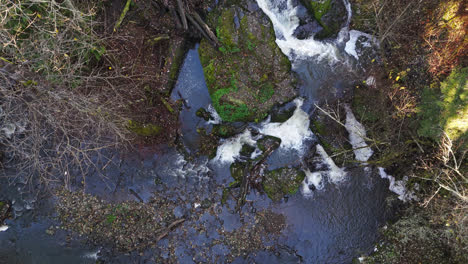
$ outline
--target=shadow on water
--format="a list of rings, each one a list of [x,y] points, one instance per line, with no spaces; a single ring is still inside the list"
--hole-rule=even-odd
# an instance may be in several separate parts
[[[174,217],[187,219],[182,226],[157,243],[157,247],[129,254],[115,253],[104,245],[92,246],[62,230],[58,230],[52,235],[46,233],[47,228],[58,224],[51,220],[53,199],[48,197],[45,211],[36,217],[25,214],[7,222],[11,229],[0,233],[0,263],[95,263],[94,255],[100,248],[99,258],[110,263],[142,263],[146,261],[161,262],[176,261],[180,263],[226,263],[234,249],[232,244],[226,243],[236,231],[247,225],[255,225],[257,213],[268,210],[285,216],[285,229],[273,238],[267,234],[262,236],[263,246],[248,253],[246,257],[234,256],[234,263],[344,263],[350,263],[352,259],[372,250],[377,238],[377,229],[385,222],[389,213],[385,201],[388,194],[387,183],[371,170],[366,171],[361,168],[349,168],[346,180],[338,184],[326,183],[323,189],[315,191],[312,197],[304,197],[300,191],[282,202],[274,203],[263,194],[253,191],[247,196],[248,203],[244,206],[240,214],[235,212],[235,201],[230,198],[225,206],[220,203],[223,190],[232,180],[229,171],[229,164],[224,164],[202,157],[188,159],[172,148],[167,148],[162,151],[142,157],[137,153],[131,157],[123,158],[115,157],[112,163],[103,170],[87,176],[86,192],[110,201],[140,200],[133,193],[137,193],[146,203],[152,195],[159,195],[176,202],[177,206],[173,210]],[[188,52],[172,96],[174,100],[183,98],[187,103],[180,115],[184,145],[192,152],[200,147],[196,127],[210,127],[208,123],[194,114],[199,108],[208,106],[210,101],[196,47]],[[293,150],[280,150],[268,159],[269,169],[297,163],[302,155]],[[21,200],[21,194],[16,191],[3,192],[7,190],[20,190],[2,183],[0,199]],[[324,65],[314,78],[325,80],[327,75]],[[343,85],[338,78],[331,86]],[[35,210],[42,210],[39,205]]]

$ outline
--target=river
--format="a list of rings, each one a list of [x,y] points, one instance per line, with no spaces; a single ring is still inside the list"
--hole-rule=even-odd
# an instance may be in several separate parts
[[[188,51],[172,95],[173,100],[184,98],[187,102],[180,115],[183,152],[178,148],[161,146],[158,151],[138,153],[122,156],[114,155],[113,162],[103,170],[91,172],[87,177],[86,192],[110,201],[138,200],[132,193],[136,193],[146,202],[155,194],[175,202],[174,215],[187,219],[182,226],[157,243],[157,247],[127,254],[116,252],[107,246],[90,244],[86,239],[59,228],[52,235],[45,231],[52,226],[59,226],[53,207],[55,200],[52,195],[31,193],[30,188],[19,180],[8,183],[2,178],[0,199],[12,200],[15,218],[7,221],[8,229],[0,234],[0,263],[95,263],[100,260],[110,263],[173,263],[224,263],[230,261],[238,263],[350,263],[353,259],[372,252],[378,239],[378,230],[393,215],[385,200],[389,194],[388,182],[380,177],[379,169],[365,166],[338,167],[319,144],[309,127],[311,114],[316,111],[314,104],[321,101],[322,97],[337,98],[346,97],[350,86],[358,78],[367,78],[359,67],[354,43],[358,37],[365,34],[349,30],[351,8],[348,1],[344,0],[348,13],[347,21],[336,39],[319,41],[312,38],[303,40],[296,39],[292,34],[298,23],[296,16],[298,6],[290,0],[256,0],[259,6],[273,23],[279,48],[287,55],[299,77],[299,97],[292,102],[296,107],[292,116],[284,123],[271,123],[268,118],[261,123],[251,123],[241,134],[222,140],[214,158],[192,156],[202,144],[196,128],[210,129],[220,118],[206,121],[196,116],[196,110],[202,107],[209,109],[216,115],[211,103],[197,51],[198,44]],[[232,181],[228,166],[238,158],[242,144],[254,145],[257,138],[251,131],[282,138],[281,146],[266,160],[268,170],[291,165],[306,171],[306,178],[298,192],[279,202],[272,202],[266,195],[253,190],[247,196],[247,202],[239,213],[235,211],[235,201],[230,198],[224,206],[220,203],[224,188]],[[314,147],[322,165],[320,170],[309,171],[305,161]],[[277,221],[282,228],[269,227],[268,223]],[[250,248],[240,250],[238,243],[247,243]],[[359,153],[368,159],[372,153]],[[262,229],[256,226],[263,223]]]

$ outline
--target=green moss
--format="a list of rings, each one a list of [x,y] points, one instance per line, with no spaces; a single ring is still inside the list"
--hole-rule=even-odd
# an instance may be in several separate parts
[[[214,107],[222,119],[227,122],[260,120],[264,118],[277,99],[275,93],[281,82],[281,89],[291,90],[283,93],[294,98],[295,94],[292,86],[285,85],[287,80],[293,80],[290,71],[290,62],[275,43],[275,37],[271,23],[268,27],[258,23],[258,19],[255,14],[246,12],[240,22],[240,26],[236,29],[234,19],[238,9],[234,8],[220,9],[216,12],[210,13],[208,20],[215,23],[214,27],[221,44],[220,48],[214,48],[206,41],[202,41],[199,48],[199,53],[204,71],[206,81]]]
[[[354,90],[354,94],[352,103],[352,107],[353,111],[359,118],[360,122],[376,122],[381,118],[380,114],[379,109],[374,107],[375,106],[371,104],[377,103],[379,104],[381,100],[378,100],[381,95],[380,94],[370,93],[368,88],[364,87],[361,87]],[[369,96],[375,98],[375,100],[370,100]]]
[[[235,13],[234,9],[225,9],[221,15],[218,19],[218,23],[216,29],[217,36],[219,40],[226,49],[232,49],[236,48],[237,44],[234,40],[234,36],[236,32],[234,20],[234,17]]]
[[[268,197],[274,201],[278,201],[282,199],[286,195],[291,195],[296,193],[301,184],[305,177],[305,173],[301,170],[293,168],[281,168],[274,170],[265,172],[264,179],[262,185],[264,190]]]
[[[213,126],[212,134],[216,136],[224,138],[228,138],[233,136],[239,132],[238,129],[237,129],[231,125],[227,124],[217,124]]]
[[[316,134],[325,135],[326,133],[326,128],[324,124],[319,120],[316,119],[312,121],[312,131]]]
[[[161,131],[162,130],[160,126],[153,124],[142,124],[138,122],[131,120],[128,121],[128,126],[127,126],[129,130],[137,134],[137,135],[150,137],[159,135]]]
[[[439,85],[433,85],[424,89],[421,98],[421,102],[418,108],[420,120],[420,128],[417,130],[419,135],[431,138],[437,141],[442,131],[445,131],[452,140],[457,140],[461,138],[467,138],[468,122],[468,91],[467,86],[468,72],[468,68],[456,69]]]
[[[264,103],[270,99],[273,95],[275,91],[274,92],[274,87],[272,83],[268,82],[266,82],[261,88],[258,96],[258,100],[262,103]]]
[[[234,162],[230,167],[231,177],[237,182],[241,182],[244,175],[245,167],[249,165],[245,162]]]
[[[326,14],[330,10],[331,4],[331,0],[317,1],[309,0],[306,5],[307,5],[308,8],[313,11],[314,17],[320,24],[321,20],[322,16]]]
[[[172,63],[169,72],[169,78],[168,83],[169,91],[171,91],[175,84],[181,67],[184,60],[187,49],[184,44],[183,44],[176,47],[171,46],[172,49],[176,49],[174,53],[174,57],[172,59]]]

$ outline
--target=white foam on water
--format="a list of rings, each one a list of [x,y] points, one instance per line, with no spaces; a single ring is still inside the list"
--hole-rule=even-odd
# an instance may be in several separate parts
[[[220,124],[222,121],[221,117],[219,115],[213,106],[210,104],[207,109],[207,110],[211,115],[214,118],[207,121],[208,124]]]
[[[366,85],[370,87],[374,87],[375,89],[376,85],[376,81],[375,77],[371,75],[372,76],[369,76],[366,80]]]
[[[100,250],[95,251],[97,252],[92,252],[88,253],[83,256],[85,258],[97,260],[98,259],[98,255],[100,252]]]
[[[346,53],[347,53],[352,56],[357,60],[359,60],[359,56],[356,50],[356,43],[359,37],[362,36],[367,37],[368,41],[362,43],[366,47],[370,47],[371,45],[370,41],[374,41],[375,38],[373,36],[366,33],[355,30],[350,30],[349,33],[349,39],[346,43],[345,48]]]
[[[339,61],[337,48],[334,43],[322,42],[312,38],[300,40],[293,36],[295,30],[299,25],[299,20],[297,16],[297,6],[295,7],[292,0],[280,0],[257,0],[258,5],[262,10],[270,19],[273,25],[277,37],[276,42],[284,54],[293,62],[297,57],[304,58],[316,57],[318,60],[327,59],[333,62]]]
[[[218,147],[216,157],[213,159],[223,163],[230,163],[234,162],[236,158],[240,156],[240,152],[243,144],[247,144],[253,146],[255,146],[256,141],[252,137],[250,130],[246,129],[243,133],[237,135],[226,140]]]
[[[0,232],[4,232],[8,230],[10,228],[6,225],[2,225],[1,227],[0,225]]]
[[[413,193],[415,192],[409,191],[406,187],[406,182],[408,181],[408,177],[406,176],[401,180],[396,181],[394,177],[390,175],[389,175],[385,172],[384,168],[379,167],[379,173],[381,177],[381,178],[388,179],[390,184],[389,186],[389,190],[397,194],[399,199],[405,202],[412,200],[418,200],[417,196]]]
[[[262,134],[273,136],[281,139],[281,143],[280,148],[293,149],[300,151],[303,151],[303,141],[312,138],[313,134],[309,128],[310,120],[308,114],[301,109],[303,103],[303,99],[298,98],[294,100],[296,105],[296,109],[291,117],[283,123],[269,123],[268,121],[262,124],[259,130]]]
[[[345,180],[346,176],[346,172],[343,168],[339,168],[334,162],[331,157],[330,158],[324,149],[319,143],[316,147],[317,153],[322,157],[323,161],[323,163],[327,165],[329,169],[330,170],[326,172],[328,177],[329,181],[335,184],[339,183]]]
[[[312,190],[310,190],[310,184],[312,184],[319,190],[323,188],[323,178],[327,177],[329,182],[334,184],[338,184],[344,181],[346,178],[347,172],[342,168],[338,167],[320,144],[316,145],[316,150],[322,159],[322,163],[328,167],[328,171],[323,171],[311,172],[307,170],[305,171],[306,177],[303,182],[301,190],[303,195],[306,197],[312,196]]]
[[[193,163],[185,160],[184,156],[178,153],[177,152],[177,156],[170,162],[174,162],[172,166],[168,167],[172,169],[166,171],[165,173],[170,176],[175,177],[185,178],[189,177],[202,179],[208,177],[207,174],[210,170],[207,165],[208,161],[204,162]]]
[[[304,196],[310,196],[312,195],[312,191],[310,188],[310,184],[314,185],[316,189],[320,190],[323,189],[322,172],[312,172],[311,173],[309,169],[305,169],[307,170],[304,170],[306,177],[302,183],[301,191]]]
[[[309,128],[309,115],[301,109],[303,103],[303,99],[297,97],[294,101],[297,106],[293,114],[289,119],[282,123],[270,123],[269,119],[262,123],[258,129],[260,133],[280,138],[281,142],[280,148],[287,149],[293,149],[302,152],[304,149],[303,141],[313,138],[313,134]],[[246,129],[242,133],[223,141],[221,145],[218,147],[216,156],[214,160],[224,163],[232,163],[240,156],[240,152],[243,144],[247,144],[251,146],[256,146],[256,141],[252,136],[250,130]],[[256,157],[262,153],[257,149],[253,152],[251,157]]]
[[[341,29],[339,33],[338,32],[337,42],[340,43],[344,42],[344,40],[348,38],[349,34],[349,26],[351,21],[352,15],[352,10],[350,2],[347,0],[343,0],[343,2],[347,11],[347,20],[345,26]]]
[[[365,162],[372,156],[373,152],[371,148],[366,144],[365,140],[366,136],[366,132],[364,126],[356,120],[356,119],[349,106],[345,105],[346,114],[346,118],[345,127],[349,134],[349,139],[352,146],[354,150],[353,151],[355,155],[356,160],[360,161]]]

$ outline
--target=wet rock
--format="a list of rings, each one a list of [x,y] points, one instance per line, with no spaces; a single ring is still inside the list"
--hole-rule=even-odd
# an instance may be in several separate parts
[[[199,49],[200,57],[209,91],[214,107],[222,119],[227,122],[240,121],[259,121],[266,117],[268,112],[275,103],[283,103],[295,97],[296,93],[293,85],[295,80],[291,71],[291,65],[289,61],[276,44],[274,31],[271,23],[260,10],[251,11],[237,7],[219,8],[219,12],[211,12],[208,18],[212,28],[216,28],[217,36],[221,44],[218,50],[202,39]],[[239,27],[236,28],[235,18],[239,19]]]
[[[0,201],[0,225],[7,219],[11,217],[11,204],[10,202],[5,200],[6,201]]]
[[[314,36],[318,39],[323,39],[332,37],[336,37],[341,28],[343,27],[347,19],[347,11],[343,1],[341,0],[300,0],[303,5],[307,8],[309,12],[321,26],[323,29]]]
[[[300,23],[300,24],[294,31],[293,35],[298,39],[306,39],[310,38],[323,30],[323,27],[315,20],[311,20],[313,21],[308,21],[304,23]]]
[[[244,144],[240,152],[240,157],[245,160],[249,159],[250,158],[252,153],[255,151],[255,147],[253,146],[247,145],[249,144]]]
[[[46,234],[51,236],[55,234],[55,230],[53,226],[52,226],[47,229],[45,231]]]
[[[213,119],[212,115],[205,109],[203,108],[201,108],[196,111],[196,116],[202,118],[206,121],[211,120],[209,119]]]
[[[213,125],[212,134],[219,137],[224,138],[228,138],[240,133],[245,129],[246,125],[242,124],[240,125],[225,123],[221,124],[219,124]]]
[[[356,41],[355,48],[357,54],[359,58],[359,64],[364,68],[370,68],[373,63],[380,63],[381,61],[378,52],[378,47],[377,49],[374,43],[375,39],[372,39],[372,36],[363,34],[358,37]]]
[[[258,140],[257,143],[258,148],[263,151],[269,150],[276,149],[280,146],[281,143],[281,139],[273,136],[269,136],[267,135]]]
[[[245,167],[249,165],[248,164],[247,162],[242,162],[238,161],[231,164],[230,168],[231,176],[234,180],[238,182],[242,181],[243,175],[244,177]]]
[[[212,202],[210,199],[204,199],[201,203],[201,207],[202,209],[206,209],[210,208],[213,203]]]
[[[278,201],[282,199],[286,195],[295,194],[305,177],[305,174],[302,170],[294,168],[286,168],[282,168],[270,171],[266,171],[263,177],[263,181],[262,185],[264,190],[268,197],[274,201]]]
[[[271,117],[270,121],[273,122],[278,122],[282,123],[289,119],[294,113],[294,112],[296,108],[296,104],[294,102],[290,102],[286,104],[281,106],[276,105],[272,108],[271,113]]]

